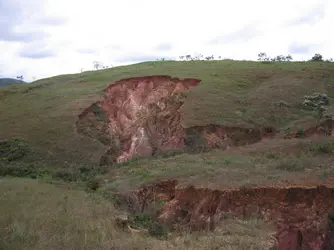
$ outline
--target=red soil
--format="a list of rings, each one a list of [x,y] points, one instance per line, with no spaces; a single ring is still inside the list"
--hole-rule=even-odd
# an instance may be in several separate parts
[[[167,76],[148,76],[125,79],[116,82],[107,88],[103,100],[93,104],[80,115],[76,124],[78,132],[97,139],[110,148],[101,159],[101,164],[108,165],[126,161],[135,156],[149,156],[169,150],[184,149],[197,150],[201,148],[220,148],[224,149],[231,146],[253,143],[261,140],[264,134],[275,134],[275,129],[251,129],[231,127],[225,127],[217,125],[198,126],[189,128],[182,127],[180,109],[186,99],[182,92],[197,86],[201,81],[197,79],[180,79]]]
[[[109,165],[128,160],[135,156],[149,156],[170,150],[195,150],[199,148],[218,148],[225,149],[231,146],[248,144],[257,142],[263,139],[270,139],[277,131],[272,128],[255,128],[249,129],[216,125],[198,126],[187,128],[182,127],[180,109],[186,98],[182,93],[195,87],[201,82],[197,79],[180,79],[167,76],[149,76],[124,79],[116,82],[107,87],[103,100],[93,104],[80,114],[76,126],[79,133],[92,137],[110,148],[101,159],[100,164]],[[268,220],[275,222],[278,232],[277,236],[278,242],[277,249],[281,250],[334,249],[333,237],[334,231],[327,228],[327,216],[334,211],[334,189],[328,186],[308,187],[265,187],[234,190],[214,190],[192,187],[176,189],[177,181],[166,181],[158,184],[149,186],[138,191],[137,195],[141,201],[143,209],[152,200],[161,199],[167,201],[157,218],[163,222],[180,226],[185,225],[190,227],[194,230],[203,229],[214,230],[219,221],[228,213],[243,217],[256,215]],[[333,133],[333,121],[327,121],[322,125],[304,131],[305,136],[316,134],[329,135]]]
[[[227,214],[245,218],[252,216],[259,216],[264,219],[272,221],[277,225],[277,249],[282,250],[300,250],[333,249],[334,245],[333,238],[334,230],[327,227],[328,215],[334,212],[334,187],[325,186],[309,187],[269,187],[247,188],[235,190],[213,190],[205,188],[196,188],[192,186],[185,188],[176,188],[177,181],[171,180],[145,187],[138,191],[137,195],[143,203],[148,204],[153,200],[164,200],[167,202],[158,215],[159,220],[165,223],[180,226],[187,226],[194,230],[214,230],[217,224],[222,221]]]

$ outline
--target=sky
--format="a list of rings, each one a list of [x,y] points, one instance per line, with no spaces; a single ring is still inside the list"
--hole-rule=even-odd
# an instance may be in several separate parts
[[[0,77],[14,77],[22,75],[26,81],[64,74],[93,70],[93,62],[98,61],[107,66],[117,66],[144,61],[154,61],[159,58],[178,59],[182,55],[201,53],[205,56],[213,55],[238,60],[256,60],[259,53],[264,51],[270,56],[291,54],[294,60],[308,60],[316,53],[322,54],[325,59],[334,58],[334,39],[332,28],[334,21],[334,0],[282,0],[278,1],[258,0],[236,0],[232,1],[222,0],[170,0],[166,1],[148,0],[8,0],[0,0]]]

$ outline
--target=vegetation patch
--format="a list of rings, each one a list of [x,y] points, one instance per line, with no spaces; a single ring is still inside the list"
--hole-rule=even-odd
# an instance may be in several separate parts
[[[7,163],[19,160],[21,160],[30,153],[30,149],[27,142],[24,139],[20,137],[15,137],[10,139],[2,140],[0,142],[0,162],[5,162]]]
[[[144,184],[172,178],[178,179],[180,187],[191,185],[216,189],[261,186],[289,185],[307,181],[326,183],[332,180],[334,171],[333,162],[334,143],[332,139],[305,138],[314,124],[322,125],[323,119],[329,117],[333,108],[332,97],[333,64],[323,62],[322,55],[315,55],[310,62],[292,62],[289,55],[270,58],[264,53],[259,53],[259,62],[224,60],[214,60],[213,56],[206,57],[206,63],[199,57],[184,56],[186,61],[165,61],[140,63],[126,66],[43,79],[28,85],[23,84],[0,89],[0,138],[10,138],[0,141],[0,249],[134,249],[270,249],[273,245],[273,232],[264,221],[225,219],[223,225],[214,232],[184,233],[176,234],[154,219],[165,201],[155,201],[144,208],[129,194],[126,204],[119,193],[127,194]],[[186,150],[155,151],[154,157],[134,158],[127,162],[108,168],[105,163],[114,162],[121,148],[119,137],[112,138],[104,132],[108,130],[107,116],[97,102],[109,84],[123,78],[166,74],[181,78],[195,78],[201,80],[201,84],[183,94],[172,96],[167,105],[184,102],[180,110],[182,125],[187,129]],[[232,139],[245,147],[232,147],[225,151],[205,148],[204,138],[199,136],[196,129],[207,124],[219,124],[224,127],[238,127],[246,130],[272,127],[280,131],[290,128],[290,132],[297,131],[299,139],[281,140],[277,137],[250,145],[244,145],[245,133],[234,133]],[[79,135],[73,125],[86,106],[90,107],[97,120],[88,118],[77,126],[86,136]],[[136,230],[120,230],[114,223],[121,211],[128,213],[127,225]],[[110,158],[99,158],[106,150],[105,145],[110,145]],[[132,211],[124,211],[124,205],[131,204]],[[333,224],[333,214],[329,213],[329,222]],[[156,111],[159,107],[153,105],[151,115]],[[154,118],[150,126],[156,125]],[[96,131],[97,125],[102,131]]]
[[[142,229],[147,230],[147,231],[151,236],[156,237],[160,239],[167,239],[168,234],[169,230],[166,226],[159,222],[153,217],[147,214],[143,213],[137,213],[130,217],[129,224],[132,228],[138,229]]]
[[[287,158],[283,159],[277,163],[276,168],[277,170],[281,170],[293,172],[303,171],[306,168],[303,163],[299,160],[295,158],[289,157],[291,158]]]
[[[36,179],[48,179],[59,180],[67,182],[85,182],[90,190],[96,190],[100,185],[99,175],[106,174],[108,171],[107,167],[102,166],[79,164],[72,165],[65,167],[59,167],[46,163],[48,162],[39,160],[40,156],[36,155],[34,151],[24,139],[15,137],[6,140],[0,141],[0,176],[25,177]]]
[[[316,154],[332,154],[334,151],[334,140],[326,140],[324,141],[320,141],[312,142],[310,147],[310,151]]]

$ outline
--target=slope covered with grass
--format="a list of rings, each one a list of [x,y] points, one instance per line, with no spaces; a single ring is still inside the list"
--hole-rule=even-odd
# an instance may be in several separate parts
[[[334,173],[333,162],[334,143],[332,137],[316,137],[284,139],[285,135],[291,132],[305,132],[307,128],[314,128],[332,115],[334,92],[334,64],[327,62],[281,62],[269,63],[223,60],[221,61],[149,62],[103,70],[58,76],[40,80],[28,85],[12,85],[0,89],[0,214],[0,249],[157,249],[269,249],[278,242],[279,249],[285,249],[286,244],[301,244],[296,238],[301,233],[303,244],[317,244],[332,235],[326,231],[324,222],[332,202],[332,196],[316,201],[322,213],[316,213],[314,206],[305,206],[303,198],[309,198],[311,205],[315,198],[304,196],[309,190],[304,186],[316,186],[320,183],[332,190]],[[153,157],[133,158],[127,162],[110,166],[98,166],[98,161],[108,148],[93,137],[88,137],[78,133],[76,124],[79,115],[95,102],[102,99],[107,87],[120,79],[154,75],[169,75],[173,77],[200,79],[200,84],[186,92],[185,102],[181,109],[182,125],[186,128],[211,124],[235,128],[251,128],[272,127],[278,132],[272,139],[262,138],[252,145],[207,151],[182,153],[170,151]],[[165,231],[163,222],[157,223],[157,218],[172,218],[174,211],[179,224],[208,223],[215,228],[214,232],[190,233],[187,229],[179,233],[171,228]],[[324,94],[328,103],[324,114],[319,117],[319,110],[304,107],[305,95]],[[264,215],[260,207],[248,207],[249,202],[243,199],[244,192],[253,192],[263,206],[272,207],[272,211]],[[297,186],[296,197],[275,196],[291,185]],[[117,224],[123,212],[128,214],[127,225],[131,225],[132,230],[125,230]],[[221,192],[226,194],[232,190],[236,195],[233,199],[215,195]],[[260,200],[266,187],[270,191],[269,200]],[[170,189],[162,180],[179,184]],[[179,204],[182,211],[178,214],[173,204]],[[321,228],[314,232],[314,223],[321,224]],[[158,239],[152,235],[161,233],[165,239]],[[203,194],[194,201],[192,193]],[[321,192],[322,188],[313,188],[314,193]],[[296,215],[300,220],[306,223],[296,224]],[[274,226],[262,218],[271,218]],[[271,197],[283,202],[270,202]],[[19,179],[11,178],[7,176],[26,177]],[[291,231],[294,226],[297,231]]]
[[[232,250],[247,249],[259,250],[270,247],[274,244],[273,234],[274,230],[272,226],[260,220],[252,219],[244,221],[226,220],[224,224],[219,231],[212,233],[184,233],[180,235],[174,234],[169,235],[168,240],[163,241],[150,236],[146,232],[132,234],[121,230],[115,223],[115,218],[121,213],[108,201],[97,195],[86,193],[70,186],[57,186],[30,179],[20,179],[0,178],[0,185],[0,249],[22,249],[31,250],[48,249],[52,250],[65,249],[126,249],[218,249],[222,247],[227,247]]]
[[[25,138],[46,156],[62,165],[77,162],[96,164],[106,148],[97,141],[77,134],[74,125],[78,116],[83,110],[101,97],[105,88],[110,84],[119,79],[138,76],[157,75],[169,75],[182,78],[188,77],[201,79],[200,85],[187,93],[187,99],[182,110],[183,125],[187,127],[196,125],[215,124],[229,126],[249,127],[272,126],[284,132],[303,127],[314,126],[317,122],[317,117],[314,111],[299,108],[304,96],[316,92],[327,93],[330,97],[334,97],[332,84],[334,80],[334,71],[332,63],[320,62],[288,62],[268,63],[225,60],[221,61],[198,61],[180,62],[170,61],[141,63],[132,65],[97,71],[85,72],[80,74],[64,75],[40,80],[28,85],[19,85],[1,88],[0,93],[0,138],[5,138],[13,136],[21,136]],[[285,105],[276,105],[280,103]]]

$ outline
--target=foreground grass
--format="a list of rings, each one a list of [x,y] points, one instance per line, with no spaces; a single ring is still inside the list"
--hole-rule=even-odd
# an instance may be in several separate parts
[[[72,163],[96,164],[106,148],[96,141],[76,134],[74,124],[77,119],[77,115],[93,102],[100,98],[103,93],[104,88],[114,81],[124,78],[151,75],[169,75],[177,77],[189,77],[201,79],[201,84],[189,92],[187,101],[182,109],[183,124],[187,126],[202,125],[209,123],[231,126],[252,126],[269,125],[284,129],[293,129],[305,126],[314,125],[316,118],[314,112],[300,109],[299,103],[303,101],[304,95],[316,92],[326,93],[332,97],[332,88],[330,83],[334,78],[333,63],[288,62],[264,64],[259,62],[223,60],[219,61],[201,61],[179,62],[170,61],[158,62],[149,62],[97,71],[85,72],[80,74],[64,75],[40,80],[30,84],[0,88],[0,139],[15,136],[22,136],[43,152],[44,157],[66,167]],[[283,107],[277,106],[280,101],[289,105]]]
[[[131,234],[120,230],[115,224],[115,219],[120,213],[112,204],[95,194],[88,194],[81,190],[62,185],[57,186],[30,179],[0,178],[0,249],[8,250],[15,249],[29,250],[48,249],[126,249],[233,249],[268,249],[275,243],[273,237],[274,231],[272,227],[260,220],[253,219],[246,221],[231,219],[225,220],[220,228],[214,233],[184,233],[180,235],[169,235],[167,240],[159,240],[142,233]]]
[[[277,186],[297,184],[313,185],[320,182],[322,183],[329,182],[334,175],[333,159],[334,147],[334,140],[330,138],[311,138],[307,139],[279,140],[264,141],[247,147],[236,148],[222,152],[218,150],[200,154],[183,154],[165,158],[160,157],[154,158],[148,158],[133,160],[117,167],[104,176],[108,181],[101,190],[115,190],[119,191],[130,190],[144,184],[161,180],[173,178],[180,180],[180,186],[189,185],[203,186],[211,188],[239,188],[243,187],[276,185]]]

